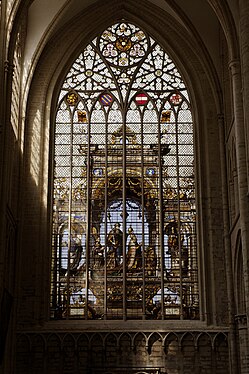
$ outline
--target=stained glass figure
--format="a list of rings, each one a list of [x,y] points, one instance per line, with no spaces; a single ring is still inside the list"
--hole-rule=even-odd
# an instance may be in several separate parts
[[[182,78],[173,61],[159,44],[136,25],[124,21],[110,26],[88,44],[72,65],[64,79],[58,101],[55,125],[53,200],[53,228],[51,275],[51,318],[72,319],[140,320],[191,319],[199,318],[199,304],[195,200],[193,125],[188,93]]]
[[[155,169],[153,168],[149,168],[146,170],[146,174],[150,176],[154,176],[155,174]]]
[[[102,176],[103,174],[103,169],[101,168],[95,168],[97,169],[93,169],[93,174],[96,176]]]

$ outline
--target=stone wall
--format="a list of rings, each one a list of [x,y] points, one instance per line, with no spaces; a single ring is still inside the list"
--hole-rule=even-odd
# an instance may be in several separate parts
[[[127,332],[113,333],[109,332],[87,333],[58,333],[22,333],[17,336],[16,374],[31,373],[41,374],[74,373],[90,374],[119,372],[124,374],[141,372],[151,374],[157,373],[172,374],[214,373],[221,374],[229,372],[228,344],[229,339],[225,332],[166,332],[162,333],[154,332]]]

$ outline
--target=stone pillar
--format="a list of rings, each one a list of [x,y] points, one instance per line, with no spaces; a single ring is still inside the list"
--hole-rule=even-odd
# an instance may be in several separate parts
[[[249,361],[248,346],[247,319],[246,315],[237,315],[236,318],[237,327],[239,344],[240,354],[240,373],[243,374],[248,374],[249,370]]]
[[[236,372],[238,363],[238,358],[236,336],[236,328],[234,319],[235,311],[234,284],[232,267],[233,269],[232,260],[231,248],[230,233],[229,214],[228,195],[228,185],[226,169],[225,141],[224,116],[220,113],[218,117],[220,144],[221,169],[222,187],[223,222],[224,232],[224,247],[225,251],[226,271],[228,301],[229,328],[230,328],[230,342],[231,372],[234,373]]]
[[[248,190],[247,173],[246,150],[246,144],[244,123],[243,104],[241,95],[242,89],[241,77],[240,62],[239,60],[232,60],[230,64],[232,83],[233,98],[234,112],[234,123],[236,143],[237,170],[238,174],[238,194],[239,204],[240,222],[242,246],[243,258],[243,276],[245,284],[245,293],[246,313],[249,317],[249,240],[249,207]]]
[[[4,265],[3,261],[4,257],[3,254],[4,246],[3,242],[4,238],[4,232],[3,228],[5,223],[4,219],[4,215],[5,201],[3,200],[2,193],[4,186],[3,180],[4,158],[4,151],[5,115],[5,107],[6,93],[5,89],[6,85],[6,66],[5,62],[6,52],[6,9],[7,1],[2,1],[0,7],[0,63],[0,92],[1,96],[0,105],[0,212],[1,210],[0,219],[0,303],[1,301],[2,293]]]
[[[247,172],[249,176],[249,120],[248,116],[249,110],[249,0],[239,0],[240,14],[239,35],[241,62],[242,89],[244,115],[245,133],[247,157]],[[249,192],[249,184],[248,186],[248,194]]]

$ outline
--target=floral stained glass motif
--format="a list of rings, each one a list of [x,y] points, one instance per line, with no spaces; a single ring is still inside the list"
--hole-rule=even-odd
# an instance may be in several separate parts
[[[150,36],[135,25],[123,21],[109,27],[87,45],[73,63],[66,76],[59,95],[55,125],[53,201],[53,228],[51,278],[51,319],[138,319],[142,320],[161,319],[199,319],[199,311],[195,195],[193,127],[190,102],[187,90],[180,74],[174,63],[161,46]]]

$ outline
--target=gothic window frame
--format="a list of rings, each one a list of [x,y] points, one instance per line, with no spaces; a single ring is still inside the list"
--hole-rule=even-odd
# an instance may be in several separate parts
[[[194,144],[193,124],[188,91],[176,66],[161,46],[144,31],[128,22],[122,21],[108,28],[84,48],[85,59],[76,59],[66,77],[59,94],[55,130],[55,149],[54,192],[58,194],[54,199],[51,286],[51,318],[61,319],[199,319],[197,248],[196,239],[194,157]],[[127,237],[132,237],[135,229],[124,220],[119,222],[116,215],[107,226],[111,203],[120,203],[123,218],[135,209],[135,201],[141,207],[142,225],[139,234],[142,241],[135,240],[135,246],[140,247],[140,266],[134,269],[139,271],[134,282],[134,272],[129,266]],[[108,235],[116,225],[122,225],[122,262],[118,265],[115,258],[114,270],[108,267],[108,256],[113,248],[108,243]],[[99,273],[104,286],[102,291],[96,291],[97,286],[91,286],[92,276],[98,261],[105,266]],[[83,206],[72,208],[77,199],[87,201],[83,223],[76,220],[78,210],[82,212]],[[168,130],[189,124],[191,129],[189,144],[184,144],[184,136],[177,130]],[[146,246],[153,244],[152,236],[157,237],[155,246],[156,258],[150,264]],[[84,291],[74,293],[73,288],[77,278],[84,278]],[[61,155],[63,136],[69,153],[64,157],[70,162],[64,167]],[[98,123],[99,114],[108,131],[98,130],[94,133],[92,123]],[[77,81],[77,74],[73,74],[81,63],[85,64],[83,81]],[[183,160],[187,155],[179,152],[180,146],[187,148],[191,145],[191,162]],[[156,214],[156,222],[147,235],[145,228],[145,220],[152,221]],[[149,298],[152,293],[150,278],[156,277],[159,289]],[[58,200],[64,200],[64,219],[57,217],[63,210],[58,213]],[[94,216],[91,206],[93,202],[101,205],[102,213],[96,211]],[[72,167],[74,157],[78,151],[81,156],[78,167]],[[132,162],[132,157],[141,162],[140,175]],[[179,121],[182,110],[188,113],[188,121]],[[159,208],[150,213],[146,210],[153,198],[153,205]],[[130,294],[137,293],[138,301],[134,297],[127,298],[129,287],[133,283]],[[155,129],[150,133],[143,130],[152,122]],[[114,157],[116,162],[109,173],[105,172]],[[95,137],[95,144],[85,141],[89,134]],[[173,176],[168,176],[169,158],[172,163]],[[143,119],[136,129],[133,116]],[[165,197],[168,202],[168,218],[165,218]],[[115,292],[119,295],[116,303],[109,296]],[[72,128],[81,129],[68,133],[69,126],[63,126],[70,122]],[[60,123],[60,111],[69,114]],[[156,62],[160,68],[154,67],[154,78],[149,70]],[[133,217],[131,222],[138,229],[138,221]],[[91,168],[94,163],[93,157],[101,167]],[[115,121],[106,119],[108,115],[116,116]],[[183,220],[185,210],[191,219]],[[78,90],[77,85],[85,85],[85,90]],[[121,282],[121,287],[115,290],[114,284]],[[99,221],[104,209],[104,219],[100,225]],[[67,127],[63,135],[58,128]],[[166,180],[176,183],[174,189]],[[135,153],[140,146],[140,159]],[[113,194],[112,200],[108,200],[108,193]],[[97,70],[89,69],[92,63]],[[146,169],[145,154],[149,165]],[[128,199],[134,204],[129,208]],[[98,69],[104,66],[104,74]],[[72,184],[78,179],[78,187]],[[104,229],[103,236],[100,228],[101,224]],[[112,184],[112,193],[107,189]],[[66,238],[68,230],[71,240]],[[184,168],[193,173],[187,174]],[[117,194],[121,188],[122,196]],[[98,253],[97,244],[101,246]],[[119,80],[119,85],[113,84]]]

